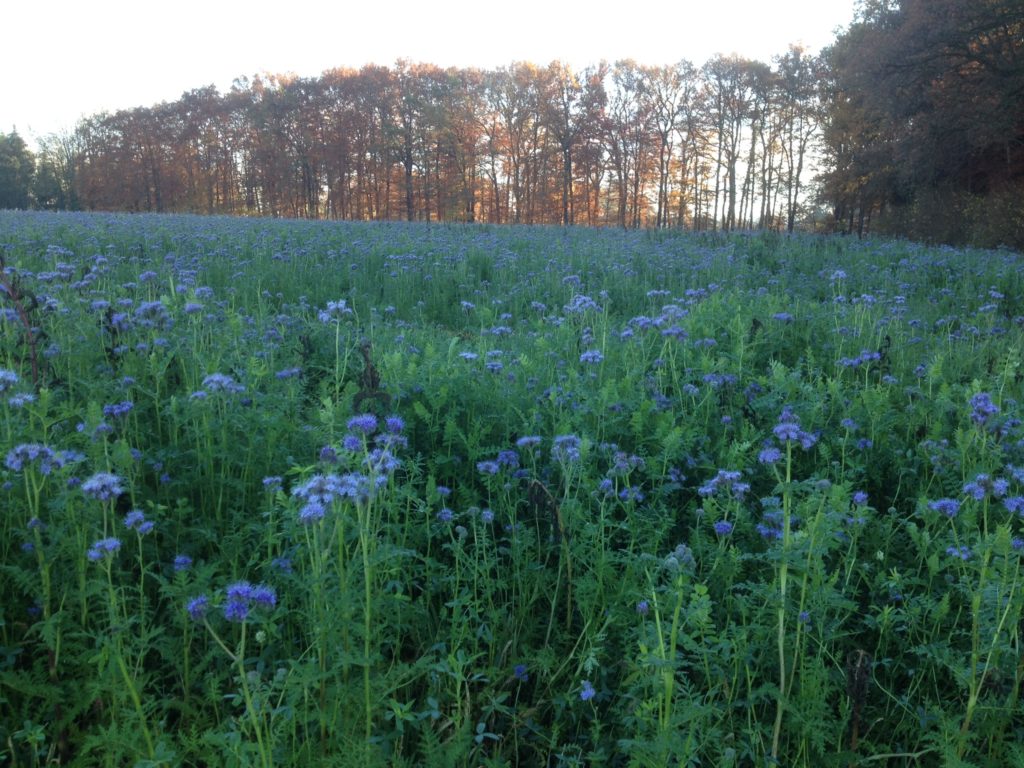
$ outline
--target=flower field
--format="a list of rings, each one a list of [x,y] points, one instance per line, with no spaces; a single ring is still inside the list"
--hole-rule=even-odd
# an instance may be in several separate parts
[[[751,234],[340,223],[167,216],[0,212],[0,416],[3,433],[0,510],[0,764],[14,766],[516,766],[1003,766],[1023,763],[1024,429],[1021,417],[1024,260],[1012,251],[965,251],[899,242]]]

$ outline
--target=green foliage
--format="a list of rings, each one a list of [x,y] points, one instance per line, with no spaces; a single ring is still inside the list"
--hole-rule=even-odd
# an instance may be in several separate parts
[[[34,157],[24,141],[15,131],[9,134],[0,134],[0,209],[25,209],[29,207],[29,198],[34,172]]]
[[[0,249],[24,300],[0,316],[0,424],[7,447],[0,479],[0,756],[11,764],[142,765],[846,765],[883,756],[895,764],[1003,765],[1019,758],[1021,577],[1024,435],[1019,420],[1022,262],[1007,252],[934,250],[907,243],[560,230],[311,225],[294,222],[0,213]],[[103,472],[117,475],[119,492],[97,491]]]

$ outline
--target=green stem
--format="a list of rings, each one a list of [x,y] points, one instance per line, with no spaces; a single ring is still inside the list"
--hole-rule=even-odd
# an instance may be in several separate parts
[[[239,674],[244,699],[251,724],[255,732],[261,765],[268,768],[272,765],[263,737],[261,724],[258,718],[251,693],[249,689],[244,663],[244,653],[246,638],[247,623],[243,621],[239,652],[234,656]]]
[[[792,474],[792,441],[787,441],[785,487],[783,497],[783,534],[781,558],[779,569],[779,582],[780,600],[777,614],[778,618],[777,638],[779,669],[779,686],[776,715],[773,732],[771,759],[774,764],[777,760],[779,744],[781,734],[783,714],[787,691],[785,641],[785,607],[788,571],[788,549],[789,543],[792,500],[791,484]]]

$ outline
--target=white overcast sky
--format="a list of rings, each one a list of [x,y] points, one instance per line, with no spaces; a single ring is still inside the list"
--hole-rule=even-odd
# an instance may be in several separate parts
[[[315,76],[332,67],[359,67],[366,63],[393,64],[398,57],[445,66],[498,67],[520,59],[543,65],[557,58],[576,66],[631,57],[642,63],[667,64],[685,58],[699,65],[716,53],[734,53],[766,61],[798,42],[815,51],[830,43],[837,28],[845,27],[853,17],[853,0],[591,0],[585,4],[569,0],[375,0],[295,0],[271,4],[230,0],[46,0],[12,0],[2,13],[5,32],[0,49],[0,134],[16,128],[31,145],[36,137],[71,128],[84,115],[176,100],[184,91],[212,84],[225,92],[235,78],[265,72]]]

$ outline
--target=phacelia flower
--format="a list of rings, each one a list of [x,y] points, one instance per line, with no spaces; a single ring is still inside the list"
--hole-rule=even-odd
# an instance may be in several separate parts
[[[957,500],[949,498],[944,498],[929,502],[928,508],[932,511],[941,513],[950,518],[956,517],[960,508],[960,504]]]
[[[985,425],[989,420],[1001,411],[993,402],[989,393],[983,392],[975,395],[970,399],[970,404],[972,408],[971,418],[973,422],[979,425]]]
[[[129,401],[124,401],[119,403],[104,405],[102,411],[104,416],[110,418],[118,418],[126,416],[132,410],[134,406],[133,402]]]
[[[121,479],[114,474],[101,472],[95,474],[84,481],[81,486],[83,493],[99,501],[108,501],[122,494],[125,491],[121,484]]]
[[[524,436],[517,439],[516,446],[521,449],[526,448],[533,447],[540,444],[542,438],[538,436]]]
[[[378,418],[372,414],[361,414],[350,419],[347,423],[347,429],[351,432],[358,432],[367,435],[371,434],[377,430],[378,426]]]
[[[247,619],[253,605],[266,608],[274,608],[277,602],[276,594],[272,587],[260,584],[255,585],[243,580],[231,584],[225,589],[226,599],[224,606],[224,616],[229,621],[240,623]]]
[[[217,373],[213,373],[204,378],[202,384],[202,391],[209,393],[225,392],[228,393],[240,393],[245,391],[245,387],[235,381],[232,377],[225,374]]]
[[[947,548],[946,553],[952,557],[954,557],[964,561],[968,560],[971,556],[971,552],[968,546],[951,546]]]
[[[189,600],[186,605],[186,610],[191,619],[195,621],[201,621],[205,618],[210,606],[210,601],[208,595],[202,594]]]
[[[0,369],[0,394],[5,393],[19,383],[19,377],[15,372],[5,369]]]
[[[18,445],[8,453],[5,462],[6,467],[14,472],[21,471],[27,464],[38,463],[39,471],[44,475],[49,475],[53,469],[62,467],[65,463],[65,458],[63,454],[56,452],[44,445],[32,443]]]
[[[100,561],[105,557],[111,557],[121,548],[121,541],[113,537],[97,540],[87,552],[88,559],[94,562]]]
[[[347,306],[347,301],[343,299],[335,301],[328,301],[325,309],[318,310],[318,320],[323,323],[340,320],[348,316],[353,315],[353,310]]]
[[[135,530],[140,536],[151,532],[154,526],[153,522],[146,519],[145,514],[140,510],[136,509],[131,511],[124,517],[124,523],[125,527],[131,530]]]
[[[740,481],[741,471],[718,470],[716,476],[698,488],[698,494],[705,498],[716,495],[720,490],[729,492],[736,498],[742,497],[749,489],[749,484]]]
[[[981,473],[976,476],[974,480],[963,485],[963,491],[977,501],[981,501],[990,495],[995,498],[1000,498],[1005,494],[1009,487],[1009,483],[1004,479],[994,479],[988,474]]]
[[[1015,496],[1004,499],[1003,503],[1006,509],[1012,514],[1016,514],[1024,516],[1024,497],[1020,496]]]
[[[551,454],[553,459],[558,462],[573,462],[579,460],[580,456],[580,447],[581,441],[577,436],[570,434],[566,435],[561,435],[554,438]]]

